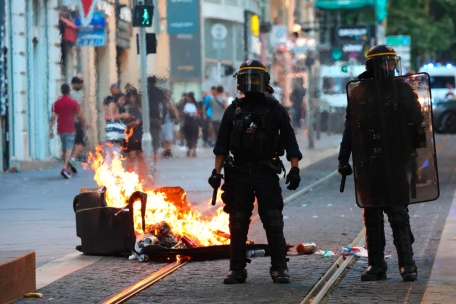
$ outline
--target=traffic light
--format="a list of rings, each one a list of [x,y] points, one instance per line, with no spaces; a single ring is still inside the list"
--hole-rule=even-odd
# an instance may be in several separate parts
[[[348,66],[346,65],[344,65],[341,67],[341,71],[345,73],[349,72],[348,71]]]
[[[133,10],[133,26],[136,27],[148,27],[152,26],[153,13],[154,7],[153,5],[136,5]]]
[[[154,33],[146,33],[146,54],[154,54],[156,53],[157,43],[156,34]],[[140,53],[139,34],[136,34],[137,50],[137,54],[141,54]]]
[[[342,52],[341,48],[336,46],[337,47],[333,47],[331,53],[331,57],[333,61],[339,61],[342,57]]]

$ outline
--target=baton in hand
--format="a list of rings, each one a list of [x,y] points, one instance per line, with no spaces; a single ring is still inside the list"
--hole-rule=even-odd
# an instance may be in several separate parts
[[[213,206],[216,205],[217,196],[218,188],[214,188],[213,192],[212,201],[211,203]]]
[[[346,175],[342,175],[342,177],[340,187],[340,192],[343,193],[344,191],[345,183],[346,179]]]

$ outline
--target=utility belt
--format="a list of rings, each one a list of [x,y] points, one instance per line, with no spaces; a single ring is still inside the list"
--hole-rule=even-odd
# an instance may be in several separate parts
[[[231,166],[231,169],[235,172],[250,173],[254,171],[263,170],[269,170],[277,174],[281,174],[283,169],[284,174],[286,174],[284,165],[280,158],[272,158],[274,159],[262,160],[253,162],[243,163],[237,163],[234,161]]]

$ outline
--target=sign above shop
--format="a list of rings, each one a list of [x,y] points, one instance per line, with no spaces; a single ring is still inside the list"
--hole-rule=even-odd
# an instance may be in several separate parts
[[[87,46],[94,47],[101,47],[106,45],[106,35],[105,28],[97,27],[82,27],[79,29],[78,36],[76,42],[76,46],[81,47]]]
[[[79,0],[78,2],[79,6],[80,18],[82,26],[86,26],[90,25],[92,18],[93,13],[97,3],[97,0]]]

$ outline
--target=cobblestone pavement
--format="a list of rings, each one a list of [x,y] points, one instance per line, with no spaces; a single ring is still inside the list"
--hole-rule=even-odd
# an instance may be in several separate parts
[[[350,271],[346,272],[345,276],[327,297],[320,303],[421,303],[423,299],[431,273],[440,239],[441,234],[452,202],[455,189],[456,178],[455,155],[456,141],[445,141],[444,146],[439,149],[438,156],[438,162],[440,189],[440,196],[438,200],[431,202],[414,204],[409,206],[411,221],[411,227],[415,237],[415,241],[413,245],[414,257],[418,270],[418,280],[414,282],[403,282],[398,270],[396,249],[393,244],[392,232],[387,221],[385,222],[386,244],[385,255],[392,255],[388,261],[388,280],[373,282],[362,282],[359,278],[366,266],[366,260],[362,259],[357,260]],[[443,303],[439,300],[433,303]],[[448,302],[452,301],[447,297]]]

